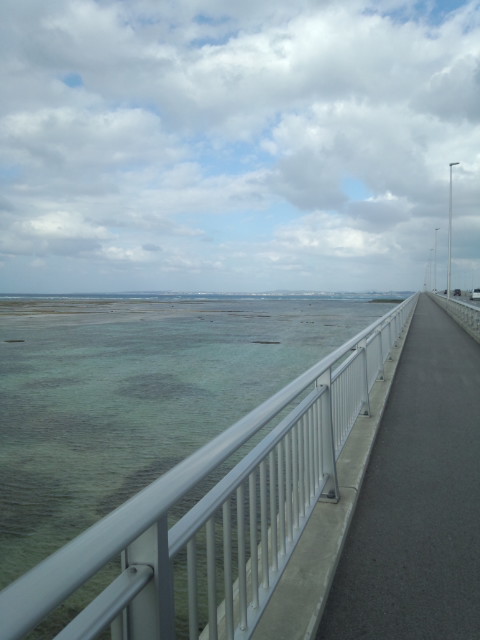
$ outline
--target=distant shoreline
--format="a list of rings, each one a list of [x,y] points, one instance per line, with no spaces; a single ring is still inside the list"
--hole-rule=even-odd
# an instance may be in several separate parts
[[[310,305],[318,303],[368,303],[372,302],[396,304],[403,300],[387,296],[377,299],[371,294],[351,294],[351,298],[339,297],[346,294],[339,294],[335,297],[304,295],[263,296],[219,295],[208,297],[202,294],[179,296],[153,295],[144,297],[88,296],[29,296],[7,297],[0,293],[0,321],[4,330],[9,329],[8,339],[24,338],[17,333],[26,324],[34,322],[36,326],[44,326],[48,324],[101,324],[113,322],[136,322],[150,320],[158,321],[194,315],[212,318],[212,314],[238,312],[243,309],[243,304],[267,301],[272,304],[284,302],[296,303],[302,300]],[[10,325],[15,326],[16,335],[12,335]],[[228,309],[223,308],[226,302]]]
[[[400,290],[396,291],[341,291],[283,290],[256,292],[237,291],[239,292],[189,291],[170,291],[140,291],[110,292],[76,292],[53,293],[45,292],[41,293],[25,292],[0,292],[0,300],[24,299],[39,300],[51,299],[78,300],[149,300],[182,299],[217,299],[240,298],[256,299],[260,298],[287,299],[291,298],[314,299],[358,299],[362,300],[386,298],[396,300],[398,296],[403,299],[411,295],[413,291]]]

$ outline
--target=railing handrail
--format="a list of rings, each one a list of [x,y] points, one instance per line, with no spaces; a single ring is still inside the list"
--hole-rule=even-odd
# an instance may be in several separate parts
[[[325,391],[322,387],[311,392],[295,410],[270,432],[268,436],[256,447],[230,472],[211,490],[209,498],[209,508],[200,517],[196,514],[200,511],[201,501],[196,504],[179,522],[172,526],[169,532],[169,546],[171,556],[175,555],[185,543],[185,539],[196,529],[209,518],[213,511],[221,504],[223,495],[228,494],[246,478],[261,458],[265,456],[265,452],[271,450],[288,428],[288,424],[294,423],[298,413],[303,413],[307,407]],[[225,489],[222,495],[222,488]]]
[[[33,619],[38,622],[96,573],[110,560],[117,555],[145,531],[196,485],[230,456],[344,356],[368,337],[381,329],[391,316],[397,314],[400,308],[411,302],[414,294],[328,355],[230,427],[113,511],[19,578],[0,593],[0,609],[11,614],[5,619],[10,626],[2,629],[7,637],[20,637],[31,628]],[[18,608],[19,601],[29,604],[29,625],[22,623],[23,613],[13,619],[12,611]],[[75,565],[75,571],[65,571],[72,559],[80,557],[83,563]]]

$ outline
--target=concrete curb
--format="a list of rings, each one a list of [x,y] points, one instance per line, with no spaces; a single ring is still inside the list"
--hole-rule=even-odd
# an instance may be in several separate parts
[[[314,510],[306,528],[272,598],[253,635],[253,640],[313,640],[316,635],[338,563],[354,513],[359,493],[393,381],[413,315],[413,313],[391,357],[385,364],[384,380],[375,383],[370,396],[370,417],[359,416],[337,463],[337,470],[340,489],[340,501],[336,504],[318,503]]]

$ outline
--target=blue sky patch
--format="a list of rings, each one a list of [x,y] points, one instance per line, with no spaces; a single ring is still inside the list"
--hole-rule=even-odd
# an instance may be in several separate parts
[[[391,11],[385,12],[369,9],[365,13],[379,13],[382,15],[390,17],[394,22],[401,23],[405,23],[411,21],[426,21],[430,24],[435,25],[440,25],[445,21],[450,13],[467,4],[467,0],[436,0],[432,3],[431,0],[421,0],[411,5],[402,6]]]
[[[218,46],[226,43],[237,34],[237,31],[228,28],[226,31],[213,37],[209,36],[200,37],[195,39],[190,42],[190,46],[197,48],[201,48],[204,46]],[[223,16],[216,18],[203,14],[199,14],[194,17],[194,22],[200,25],[208,27],[217,27],[228,24],[231,20],[227,16]]]
[[[72,88],[76,88],[83,87],[84,85],[82,77],[79,73],[72,72],[63,76],[62,80],[64,84]]]
[[[352,201],[360,201],[365,200],[373,196],[373,194],[364,182],[361,180],[352,176],[346,176],[342,181],[342,189],[346,196]]]
[[[241,175],[250,170],[253,171],[260,167],[264,168],[272,165],[275,162],[271,155],[256,145],[246,142],[240,141],[234,142],[227,146],[222,146],[219,150],[210,145],[207,141],[200,139],[198,142],[198,153],[195,158],[196,162],[201,162],[205,175]]]
[[[218,25],[223,24],[229,21],[229,18],[226,16],[215,18],[201,13],[194,16],[194,22],[204,25]]]
[[[20,177],[22,173],[21,167],[14,165],[0,165],[0,182],[7,183],[13,182],[17,181]]]

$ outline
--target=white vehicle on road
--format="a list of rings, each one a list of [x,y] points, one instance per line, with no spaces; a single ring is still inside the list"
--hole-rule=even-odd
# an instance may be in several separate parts
[[[477,288],[473,289],[470,296],[470,300],[480,300],[480,288]]]

